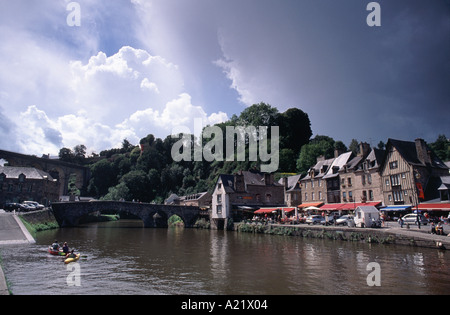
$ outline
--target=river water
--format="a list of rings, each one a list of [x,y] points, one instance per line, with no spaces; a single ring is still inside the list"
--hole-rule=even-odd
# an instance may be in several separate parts
[[[160,229],[144,229],[141,221],[122,220],[116,222],[96,223],[79,227],[39,232],[36,237],[36,244],[0,247],[4,271],[14,295],[70,294],[93,295],[129,295],[133,294],[170,295],[283,295],[308,294],[450,294],[450,252],[403,246],[371,244],[293,237],[178,228]],[[46,248],[56,239],[61,242],[66,241],[84,256],[75,264],[64,265],[62,258],[49,255]],[[368,286],[368,278],[374,280],[378,279],[380,286]],[[368,263],[377,262],[379,269],[367,269]]]

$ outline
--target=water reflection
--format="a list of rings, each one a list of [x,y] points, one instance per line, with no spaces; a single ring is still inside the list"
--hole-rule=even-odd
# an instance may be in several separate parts
[[[282,236],[259,235],[240,233],[176,228],[164,229],[144,229],[139,221],[119,221],[39,233],[36,244],[17,247],[4,247],[0,249],[4,262],[4,268],[14,294],[213,294],[390,294],[448,294],[450,290],[450,271],[447,252],[430,249],[377,245]],[[59,257],[49,256],[45,250],[55,239],[67,242],[88,257],[80,261],[81,273],[81,287],[69,287],[65,281],[69,273]],[[369,262],[378,262],[381,267],[381,287],[369,287],[366,280],[368,275],[366,268]]]

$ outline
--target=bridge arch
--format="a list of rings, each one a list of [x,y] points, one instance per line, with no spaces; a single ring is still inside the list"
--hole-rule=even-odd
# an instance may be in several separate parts
[[[113,211],[119,214],[124,213],[131,214],[141,219],[144,223],[144,227],[149,228],[168,228],[167,222],[170,217],[175,214],[179,216],[183,221],[186,228],[193,227],[200,214],[200,209],[197,207],[165,205],[160,205],[140,203],[113,201],[92,201],[90,202],[76,202],[54,203],[52,205],[53,213],[60,227],[69,227],[78,225],[79,221],[82,217],[94,212]]]

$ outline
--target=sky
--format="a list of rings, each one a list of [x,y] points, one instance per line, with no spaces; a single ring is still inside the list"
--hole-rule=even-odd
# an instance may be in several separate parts
[[[163,139],[176,127],[185,126],[194,131],[194,119],[202,119],[203,126],[226,121],[253,104],[265,102],[283,112],[294,106],[309,114],[313,135],[327,135],[348,145],[352,138],[375,145],[389,138],[412,141],[418,137],[432,143],[441,133],[450,138],[450,0],[394,0],[378,1],[380,26],[368,26],[367,19],[373,10],[367,8],[370,0],[118,0],[112,1],[84,0],[76,1],[80,10],[74,9],[68,0],[0,0],[0,149],[34,155],[50,154],[56,156],[61,148],[85,144],[88,154],[120,146],[124,138],[135,144],[150,133]],[[74,17],[80,17],[78,26]]]

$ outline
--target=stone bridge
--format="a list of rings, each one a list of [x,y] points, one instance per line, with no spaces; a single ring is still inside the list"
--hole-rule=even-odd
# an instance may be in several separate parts
[[[52,205],[53,213],[60,227],[69,227],[76,226],[82,217],[98,211],[103,212],[101,211],[115,212],[119,214],[131,214],[141,219],[144,223],[144,227],[149,228],[168,228],[168,219],[173,215],[178,215],[183,221],[186,228],[193,227],[202,212],[198,207],[165,205],[114,201],[92,201],[90,202],[76,202],[54,203]]]

